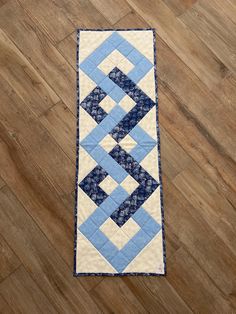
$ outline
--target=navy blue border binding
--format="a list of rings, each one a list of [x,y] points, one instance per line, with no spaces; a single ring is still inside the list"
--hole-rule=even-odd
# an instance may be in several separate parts
[[[166,276],[166,247],[165,242],[164,219],[163,191],[162,184],[161,159],[160,148],[160,139],[159,118],[158,111],[159,113],[158,100],[158,86],[157,81],[156,44],[156,35],[155,28],[135,28],[133,29],[77,29],[77,37],[76,60],[76,88],[77,98],[76,102],[77,112],[77,117],[76,140],[76,164],[75,187],[75,196],[74,219],[74,266],[73,275],[74,277],[91,276],[110,276],[114,277],[119,276]],[[78,182],[79,160],[79,47],[80,31],[134,31],[134,30],[138,31],[149,30],[153,31],[154,60],[154,73],[155,79],[156,101],[157,108],[156,113],[157,137],[158,141],[158,145],[157,147],[158,151],[159,173],[160,190],[161,204],[162,226],[163,250],[164,272],[163,274],[155,273],[134,273],[136,272],[128,273],[77,273],[76,270],[77,241],[77,216],[78,194],[78,187],[77,180]]]

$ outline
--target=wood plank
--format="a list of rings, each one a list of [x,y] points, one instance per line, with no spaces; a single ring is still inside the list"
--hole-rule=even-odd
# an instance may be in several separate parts
[[[0,96],[1,100],[1,109],[0,116],[3,122],[3,125],[6,131],[12,133],[17,144],[25,151],[27,155],[32,157],[52,183],[60,194],[69,193],[73,190],[74,184],[74,166],[70,160],[52,138],[30,110],[15,93],[4,80],[0,79],[2,88]]]
[[[193,163],[193,161],[189,156],[183,149],[169,134],[164,128],[162,128],[160,134],[161,132],[161,151],[162,169],[165,174],[171,180],[172,180],[189,165]]]
[[[234,162],[218,141],[211,136],[212,128],[214,132],[221,133],[219,127],[226,137],[225,144],[231,151],[230,156],[234,156],[234,149],[226,143],[228,140],[232,142],[232,137],[233,117],[232,113],[228,114],[224,107],[205,87],[184,65],[173,53],[163,41],[159,39],[157,47],[159,56],[158,60],[160,118],[162,124],[175,139],[191,156],[197,163],[204,167],[210,177],[214,177],[216,184],[221,186],[223,192],[227,191],[227,184],[222,184],[218,178],[220,174],[224,177],[226,181],[232,181],[229,185],[234,191],[234,179],[233,174]],[[196,117],[189,113],[189,107],[199,117],[197,123]],[[216,105],[221,113],[213,113]],[[233,193],[229,191],[231,195],[231,202],[234,198]],[[213,115],[210,114],[208,119],[206,120],[209,110]],[[168,98],[162,94],[168,93]],[[203,118],[204,124],[201,122]],[[229,128],[226,124],[229,123]],[[182,136],[180,140],[180,133]],[[227,120],[227,123],[223,122]],[[227,163],[225,161],[226,157]]]
[[[138,15],[133,11],[126,15],[116,23],[115,22],[114,27],[119,28],[148,28],[150,27],[148,23],[143,19],[142,18],[142,17]]]
[[[45,294],[58,313],[79,313],[83,312],[98,313],[100,312],[98,308],[78,280],[73,279],[71,271],[53,247],[45,236],[32,219],[26,212],[17,199],[6,186],[0,192],[0,203],[2,207],[0,213],[0,231],[5,237],[8,243],[13,246],[15,251],[23,263],[26,269],[30,274],[32,278]]]
[[[197,1],[198,0],[163,0],[164,3],[173,11],[176,16],[178,16],[182,14],[193,6]]]
[[[205,175],[197,165],[191,165],[174,178],[173,182],[177,189],[179,189],[185,197],[194,207],[196,212],[204,218],[212,229],[220,237],[236,256],[236,214],[235,210],[232,206],[218,191],[214,185]]]
[[[0,233],[0,282],[5,278],[11,274],[13,272],[19,267],[21,263],[19,259],[13,251],[6,242]]]
[[[221,10],[222,4],[217,7],[217,1],[214,0],[210,1],[205,1],[199,0],[192,8],[179,17],[182,21],[207,45],[222,62],[225,66],[233,72],[236,73],[235,51],[236,51],[236,24],[232,21],[230,19],[226,19]]]
[[[10,1],[2,7],[0,11],[0,26],[30,62],[42,77],[65,103],[70,108],[73,113],[75,113],[75,72],[58,51],[48,40],[34,23],[26,14],[24,11],[16,1]],[[14,23],[10,22],[14,19]]]
[[[74,193],[70,193],[72,194],[66,194],[61,197],[61,199],[64,205],[69,211],[73,211],[74,210],[75,202],[75,198]]]
[[[114,0],[90,0],[91,3],[96,7],[98,11],[100,11],[109,22],[113,25],[116,23],[127,14],[131,12],[131,8],[130,8],[125,0],[119,0],[118,2]]]
[[[40,1],[32,0],[20,0],[21,4],[27,13],[32,19],[40,30],[55,44],[59,42],[65,38],[69,35],[74,31],[76,27],[85,27],[89,28],[98,27],[107,27],[108,23],[101,13],[99,13],[96,9],[88,0],[82,1],[68,0],[70,1],[59,0],[55,1],[45,0]],[[53,15],[56,18],[52,18]]]
[[[225,1],[223,7],[221,0],[214,0],[214,4],[215,2],[217,5],[217,9],[224,14],[225,18],[225,19],[229,19],[235,23],[236,23],[236,4],[234,0],[227,0]]]
[[[76,142],[76,119],[75,117],[64,103],[60,101],[60,102],[55,105],[42,115],[39,119],[44,126],[56,141],[58,144],[75,165],[76,153],[76,148],[75,150]]]
[[[0,313],[5,314],[11,314],[15,313],[13,311],[7,303],[0,294]]]
[[[56,2],[55,1],[43,0],[39,1],[31,0],[19,0],[19,2],[26,12],[34,22],[37,26],[53,43],[57,43],[59,41],[63,39],[73,32],[75,26],[71,20],[64,6],[64,1],[60,0]]]
[[[230,74],[219,83],[217,87],[213,90],[213,92],[217,97],[223,103],[225,107],[225,110],[230,111],[230,113],[235,114],[236,104],[236,75]]]
[[[140,278],[136,277],[128,278],[128,277],[123,279],[129,288],[133,291],[140,301],[145,307],[149,313],[192,313],[191,309],[188,307],[178,294],[178,293],[169,283],[166,278],[162,277],[146,277]]]
[[[22,265],[10,276],[0,284],[0,293],[14,311],[16,313],[57,313],[55,309],[50,303],[48,299],[38,287],[26,271]]]
[[[182,245],[198,263],[200,267],[204,270],[227,299],[235,305],[235,297],[233,292],[235,288],[236,280],[236,261],[235,256],[232,252],[210,227],[209,225],[188,201],[178,189],[164,176],[165,188],[165,217],[166,223],[172,231],[178,238]]]
[[[157,46],[159,55],[158,62],[158,73],[160,80],[165,83],[179,103],[182,103],[187,112],[190,114],[192,118],[198,120],[202,129],[205,129],[208,134],[209,139],[211,138],[218,145],[221,150],[230,155],[231,158],[235,159],[235,154],[236,144],[232,136],[232,130],[236,130],[235,120],[236,114],[225,110],[225,106],[220,102],[192,72],[189,68],[185,66],[162,40],[159,40]]]
[[[195,313],[233,313],[234,310],[221,292],[213,283],[206,273],[200,268],[198,264],[183,248],[177,251],[172,259],[169,263],[168,272],[168,282],[177,290],[179,294],[192,310]]]
[[[138,14],[142,16],[152,27],[156,27],[156,32],[167,44],[182,61],[209,87],[214,87],[225,75],[227,68],[222,63],[209,49],[206,45],[201,42],[199,38],[180,21],[176,19],[176,18],[172,11],[160,0],[156,1],[149,0],[145,1],[139,0],[128,0],[128,2]]]
[[[103,313],[110,313],[114,312],[119,313],[148,313],[136,297],[127,286],[123,281],[123,280],[117,277],[118,278],[107,278],[100,283],[93,289],[91,290],[90,294],[99,306]]]
[[[4,185],[5,187],[5,183],[1,177],[0,178],[0,190]]]
[[[200,167],[214,183],[220,193],[226,197],[231,203],[236,205],[235,188],[235,163],[228,156],[215,142],[211,140],[203,125],[199,125],[188,113],[182,106],[180,102],[175,97],[165,85],[159,83],[159,100],[160,108],[160,122],[168,132],[183,148]],[[164,94],[167,93],[168,97]]]
[[[0,0],[0,7],[7,3],[8,0]]]
[[[79,1],[75,0],[63,0],[64,4],[65,7],[76,29],[77,28],[106,28],[110,27],[110,24],[93,4],[88,0]]]
[[[166,252],[166,260],[168,265],[168,260],[172,258],[172,256],[181,246],[182,245],[179,240],[176,236],[172,231],[170,227],[165,222],[164,228],[165,226],[165,234]],[[165,201],[164,203],[164,210],[165,208]],[[164,189],[166,188],[164,187],[163,187]]]
[[[19,50],[6,35],[1,29],[0,32],[0,47],[1,51],[0,58],[1,70],[1,74],[8,83],[16,90],[18,94],[35,114],[39,115],[59,101],[59,98],[38,73]]]
[[[75,71],[76,69],[76,35],[77,37],[76,31],[71,34],[71,35],[67,37],[58,44],[57,47],[60,52],[63,56],[70,64],[73,68]]]

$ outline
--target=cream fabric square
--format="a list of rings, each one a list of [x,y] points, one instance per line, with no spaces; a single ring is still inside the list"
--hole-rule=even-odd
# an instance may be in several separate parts
[[[120,62],[119,63],[118,65],[117,63],[117,68],[121,70],[121,71],[127,75],[134,67],[134,66],[129,60],[125,58],[126,59],[124,59]]]
[[[96,121],[84,110],[82,106],[80,106],[79,109],[79,115],[80,119],[79,132],[80,141],[82,141],[97,125]]]
[[[99,69],[105,73],[106,75],[111,71],[125,58],[119,51],[115,50],[110,54],[110,55],[101,62],[98,66]]]
[[[109,195],[110,195],[114,189],[118,186],[117,182],[109,175],[98,185]]]
[[[98,67],[103,73],[107,75],[114,69],[115,65],[111,62],[110,61],[109,57],[105,58],[98,66]]]
[[[156,100],[156,91],[155,87],[154,72],[154,68],[152,68],[138,83],[139,88],[145,92],[155,103]]]
[[[125,151],[129,153],[137,144],[137,143],[128,133],[119,143],[119,144]]]
[[[79,63],[81,63],[101,44],[112,34],[112,31],[101,32],[91,31],[80,31],[79,50]]]
[[[147,172],[151,174],[154,179],[158,182],[159,182],[159,168],[158,153],[156,145],[149,154],[142,160],[140,164]]]
[[[80,183],[85,177],[86,176],[95,168],[97,164],[95,160],[85,151],[83,147],[80,147],[79,156],[79,163],[81,164],[82,162],[86,163],[86,167],[80,167],[78,173],[78,183]]]
[[[122,227],[122,231],[131,239],[140,229],[140,227],[131,217]]]
[[[122,229],[118,228],[120,229],[110,238],[111,241],[118,249],[122,249],[127,243],[130,239],[122,230]]]
[[[119,103],[122,108],[127,112],[129,112],[136,104],[134,100],[127,95],[124,97],[123,98],[120,103]]]
[[[80,93],[80,102],[82,102],[91,92],[96,86],[95,82],[88,77],[82,70],[79,70],[79,75]]]
[[[116,66],[124,59],[126,58],[117,50],[114,50],[109,56],[107,59],[109,59],[110,63],[111,62]]]
[[[132,194],[132,193],[139,185],[139,184],[134,178],[129,175],[121,182],[123,183],[119,184],[130,194]]]
[[[117,67],[123,72],[126,74],[128,74],[134,67],[134,65],[124,56],[117,50],[114,50],[113,52],[98,65],[98,67],[103,73],[107,75],[116,67]]]
[[[109,134],[107,135],[106,135],[100,143],[99,143],[101,147],[107,151],[109,153],[117,144],[117,143]]]
[[[143,204],[142,207],[146,210],[148,214],[152,216],[152,218],[156,220],[161,226],[162,222],[161,205],[160,189],[160,185],[152,194]]]
[[[100,228],[101,232],[102,231],[110,240],[113,235],[114,237],[114,234],[118,232],[120,228],[119,227],[113,220],[109,217],[102,225]]]
[[[108,95],[98,104],[105,110],[105,112],[109,113],[113,108],[116,104],[114,100]]]
[[[95,211],[97,207],[95,203],[86,195],[83,190],[80,187],[78,188],[77,199],[80,205],[80,209],[77,222],[77,226],[79,227],[91,214]]]
[[[143,130],[155,140],[157,140],[157,136],[156,119],[156,109],[154,106],[141,120],[138,124]]]

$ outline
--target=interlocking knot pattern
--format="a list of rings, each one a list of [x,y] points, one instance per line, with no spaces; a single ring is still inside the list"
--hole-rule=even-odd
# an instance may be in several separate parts
[[[76,189],[77,193],[76,213],[75,256],[75,275],[105,274],[110,275],[135,274],[164,274],[163,221],[160,174],[156,89],[155,83],[154,30],[79,30],[78,35],[77,67],[78,81],[78,160]]]

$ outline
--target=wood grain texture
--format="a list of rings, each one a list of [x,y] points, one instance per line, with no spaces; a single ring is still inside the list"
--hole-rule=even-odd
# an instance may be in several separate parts
[[[26,271],[23,266],[19,267],[14,273],[1,283],[0,289],[0,293],[11,307],[15,313],[20,313],[18,312],[25,313],[56,313],[55,309],[54,309],[47,298],[39,288],[34,281]]]
[[[236,147],[235,143],[236,123],[236,76],[235,72],[236,48],[235,44],[236,6],[235,1],[174,0],[80,0],[8,0],[0,0],[0,236],[0,313],[7,313],[224,313],[236,313],[236,210]],[[104,277],[72,278],[73,256],[73,225],[76,120],[75,89],[75,64],[76,28],[128,28],[157,27],[157,62],[159,85],[159,102],[161,134],[161,154],[162,158],[167,252],[167,277],[142,277],[108,278]]]
[[[91,2],[97,9],[111,24],[112,25],[119,21],[120,19],[130,12],[131,12],[131,9],[125,0],[121,0],[118,2],[114,0],[91,0]]]
[[[14,313],[10,306],[9,305],[4,298],[0,295],[0,313],[8,314],[12,314]]]
[[[1,177],[0,178],[0,190],[5,184],[5,183]]]
[[[60,100],[60,99],[56,94],[41,77],[31,64],[13,43],[7,36],[3,31],[0,31],[0,48],[2,52],[0,56],[1,70],[1,74],[17,92],[19,96],[23,99],[33,112],[38,116],[48,109]]]
[[[184,13],[185,12],[194,5],[195,2],[197,2],[197,0],[164,0],[164,2],[174,13],[177,16]]]
[[[0,235],[0,282],[2,281],[18,268],[21,264],[21,263],[18,257],[12,250],[7,243],[4,238]]]

